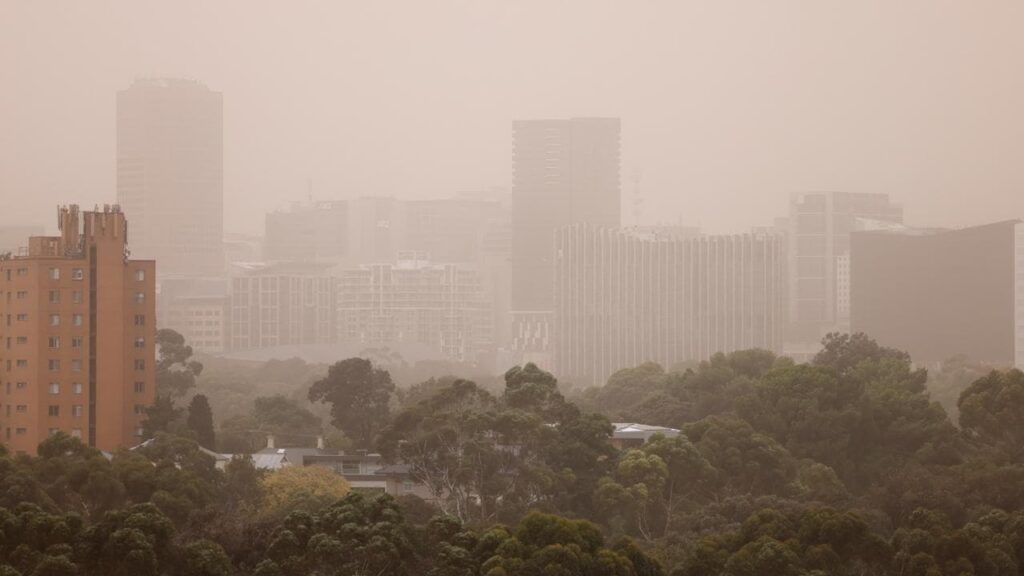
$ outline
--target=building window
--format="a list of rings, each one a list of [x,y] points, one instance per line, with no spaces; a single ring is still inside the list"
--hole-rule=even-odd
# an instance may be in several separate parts
[[[25,336],[18,336],[16,339],[16,343],[20,345],[22,345],[27,344],[28,340],[29,339]]]
[[[80,439],[82,437],[82,433],[80,428],[72,428],[70,433],[71,437]]]
[[[56,359],[49,359],[48,362],[48,369],[51,371],[60,371],[60,360]]]
[[[83,339],[80,337],[72,337],[71,342],[71,347],[74,348],[81,348],[83,344]]]
[[[27,291],[21,290],[23,291],[17,291],[16,296],[16,298],[20,300],[25,299],[26,299],[28,295]]]
[[[27,434],[27,430],[26,428],[18,427],[20,428],[16,428],[15,433],[17,435],[23,435]]]
[[[134,414],[137,415],[141,415],[145,414],[145,408],[147,408],[143,405],[137,404],[135,405],[134,406]]]
[[[135,295],[134,300],[135,298],[135,303],[140,304],[144,303],[145,301],[145,294],[142,292],[136,292]]]
[[[71,275],[72,280],[83,280],[84,276],[83,268],[73,268]]]
[[[83,390],[82,384],[78,382],[76,382],[72,384],[72,393],[77,395],[81,395]]]
[[[28,315],[24,313],[22,313],[16,315],[16,320],[19,321],[27,321],[28,317]]]
[[[60,393],[60,384],[56,382],[51,382],[49,385],[49,393],[52,395],[56,395]]]
[[[60,349],[60,336],[50,336],[48,339],[48,345],[50,349]]]
[[[143,359],[136,359],[134,362],[135,370],[139,370],[140,371],[145,370],[145,360]]]
[[[15,384],[16,389],[23,389],[27,388],[27,382],[16,382],[16,386]]]
[[[17,405],[16,408],[16,412],[19,413],[26,413],[27,411],[27,405]]]
[[[75,372],[81,371],[82,367],[82,361],[79,359],[72,359],[71,363],[71,367],[72,371],[77,371]]]
[[[134,325],[137,326],[145,326],[145,316],[140,314],[138,314],[134,316]]]
[[[50,268],[49,271],[49,278],[52,280],[59,280],[60,278],[60,269],[58,268]]]
[[[18,268],[16,272],[17,277],[18,276],[27,276],[28,274],[28,269],[26,268]]]
[[[57,405],[52,405],[48,406],[48,416],[51,417],[58,417],[59,415],[59,406]]]
[[[76,304],[78,304],[82,303],[83,299],[82,298],[82,291],[78,290],[74,290],[76,291],[72,291],[72,302]]]
[[[19,359],[17,360],[16,361],[16,367],[19,368],[27,368],[29,362],[25,359]]]
[[[50,304],[56,304],[60,302],[60,290],[50,290],[48,299]]]
[[[134,392],[137,393],[143,393],[145,390],[145,383],[141,381],[138,381],[134,382]]]
[[[57,314],[51,314],[49,318],[50,320],[50,326],[51,326],[55,327],[60,325],[60,316]]]
[[[57,428],[49,428],[48,431],[48,435],[52,436],[57,434],[59,431],[59,429]]]
[[[138,281],[144,281],[145,279],[145,271],[143,270],[136,270],[135,273],[135,280]]]
[[[139,337],[141,338],[136,338],[134,344],[135,348],[144,348],[145,346],[145,338]]]
[[[73,325],[78,327],[82,326],[83,322],[83,316],[80,314],[73,314],[72,318],[73,324]]]
[[[72,409],[72,416],[76,418],[80,418],[83,414],[83,406],[81,405],[73,405],[71,411]]]

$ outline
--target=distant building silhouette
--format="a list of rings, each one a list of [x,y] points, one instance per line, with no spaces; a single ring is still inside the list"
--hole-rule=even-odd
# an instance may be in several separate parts
[[[789,324],[786,334],[787,342],[810,344],[816,347],[821,338],[828,332],[844,329],[849,324],[845,290],[846,273],[844,269],[850,248],[850,235],[860,218],[897,223],[903,223],[902,206],[891,203],[888,194],[835,192],[797,194],[791,201],[787,223],[788,245],[788,274]]]
[[[1024,367],[1024,225],[1017,220],[955,230],[923,230],[903,229],[854,232],[852,236],[850,273],[851,283],[851,328],[864,332],[882,344],[909,352],[915,362],[931,366],[960,354],[991,365]]]
[[[620,121],[616,118],[573,118],[569,119],[515,121],[513,126],[512,252],[511,293],[513,347],[527,360],[544,361],[550,351],[550,320],[553,309],[554,271],[553,245],[555,229],[576,224],[586,224],[614,228],[621,225],[620,152]]]
[[[265,215],[264,257],[271,261],[298,261],[303,260],[326,261],[342,261],[350,252],[348,235],[350,227],[349,218],[349,203],[345,201],[328,201],[305,204],[294,203],[289,211],[275,211]]]
[[[652,360],[668,367],[684,361],[705,360],[714,353],[753,348],[781,351],[784,316],[784,237],[761,233],[726,236],[697,236],[650,231],[603,229],[581,224],[557,230],[555,245],[554,368],[561,377],[580,384],[603,385],[613,372]]]
[[[394,264],[365,265],[344,271],[341,275],[338,292],[338,318],[339,342],[357,344],[368,347],[397,347],[410,344],[419,345],[431,350],[440,358],[458,362],[478,363],[486,361],[493,351],[493,302],[486,288],[483,276],[478,270],[458,264],[433,264],[410,255]]]
[[[138,443],[145,409],[155,399],[155,262],[127,259],[129,232],[125,216],[116,206],[81,213],[76,205],[59,210],[60,237],[31,236],[26,253],[0,262],[0,354],[4,384],[0,422],[4,444],[13,451],[34,454],[39,443],[58,430],[78,438],[89,445],[106,451]]]
[[[159,327],[175,330],[182,335],[187,343],[197,351],[210,354],[225,353],[229,348],[229,300],[228,296],[229,284],[226,278],[165,278],[160,284],[157,311]]]
[[[140,79],[117,94],[117,199],[132,225],[133,256],[159,260],[161,276],[220,276],[224,274],[223,240],[223,96],[194,81],[175,79]]]
[[[328,344],[336,341],[337,280],[329,275],[322,265],[298,263],[251,264],[231,278],[231,288],[229,322],[230,348],[235,351],[274,347]]]

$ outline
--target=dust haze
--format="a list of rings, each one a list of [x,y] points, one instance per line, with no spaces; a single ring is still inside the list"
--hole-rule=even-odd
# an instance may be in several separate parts
[[[0,193],[5,201],[0,224],[53,225],[53,206],[73,199],[85,205],[115,201],[115,94],[139,77],[193,78],[224,95],[225,231],[262,233],[264,213],[293,201],[383,195],[422,199],[511,184],[511,124],[515,119],[602,116],[622,119],[622,223],[680,223],[713,232],[738,232],[784,214],[790,194],[822,190],[885,193],[903,205],[909,224],[952,227],[978,224],[1024,213],[1024,113],[1024,66],[1023,5],[1016,1],[638,2],[578,1],[564,2],[128,2],[49,3],[7,0],[0,4]]]

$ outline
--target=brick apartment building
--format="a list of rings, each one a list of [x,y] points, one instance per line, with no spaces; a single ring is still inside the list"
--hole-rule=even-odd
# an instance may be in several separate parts
[[[34,454],[40,441],[59,430],[81,439],[89,445],[105,451],[138,443],[145,407],[151,405],[155,396],[155,261],[129,259],[127,219],[117,206],[82,212],[75,205],[59,208],[60,237],[30,236],[27,248],[0,261],[0,439],[11,452]]]

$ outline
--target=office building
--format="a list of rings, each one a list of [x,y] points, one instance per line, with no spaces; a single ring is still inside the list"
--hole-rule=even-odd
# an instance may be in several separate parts
[[[588,224],[605,227],[618,227],[620,223],[620,120],[613,118],[575,118],[566,120],[516,121],[513,126],[512,252],[511,267],[511,300],[514,346],[526,360],[544,361],[550,346],[550,320],[554,305],[554,264],[553,242],[556,229],[574,224]]]
[[[962,353],[972,360],[996,366],[1024,366],[1024,225],[1016,220],[954,230],[878,230],[853,233],[851,251],[851,322],[853,330],[865,333],[883,345],[907,351],[916,363],[930,367]]]
[[[336,341],[336,279],[327,274],[322,266],[297,263],[280,264],[253,264],[231,278],[229,337],[231,350],[238,351],[282,346],[328,344]]]
[[[224,271],[223,242],[223,96],[194,81],[174,79],[146,79],[137,81],[117,94],[117,199],[133,227],[132,256],[159,261],[161,276],[222,276]]]
[[[60,237],[30,237],[25,254],[0,260],[0,350],[2,382],[0,421],[4,444],[13,452],[34,454],[38,444],[51,434],[62,431],[98,449],[109,450],[138,443],[145,409],[155,398],[155,262],[128,259],[128,224],[117,206],[81,213],[76,205],[59,210]]]
[[[229,286],[227,280],[218,278],[166,278],[159,283],[157,314],[158,327],[171,329],[181,334],[188,345],[192,346],[195,351],[210,354],[219,354],[227,351],[229,347]]]
[[[758,234],[696,237],[642,234],[633,231],[576,225],[558,230],[556,237],[554,336],[555,369],[561,378],[580,384],[603,385],[614,371],[652,361],[668,367],[684,361],[704,360],[715,353],[754,348],[780,351],[784,318],[784,241],[780,235]]]
[[[843,264],[842,259],[849,254],[851,233],[856,227],[857,219],[870,219],[883,222],[902,223],[902,206],[891,203],[887,194],[831,192],[798,194],[791,200],[788,220],[788,277],[789,323],[786,336],[787,342],[816,346],[826,333],[843,329],[846,320],[842,317],[839,269]]]
[[[404,256],[395,264],[366,265],[344,271],[341,276],[338,292],[338,316],[339,342],[370,347],[400,347],[412,346],[427,350],[434,358],[469,363],[484,362],[493,349],[493,316],[491,296],[485,290],[482,275],[478,270],[454,264],[432,264],[413,255]]]

